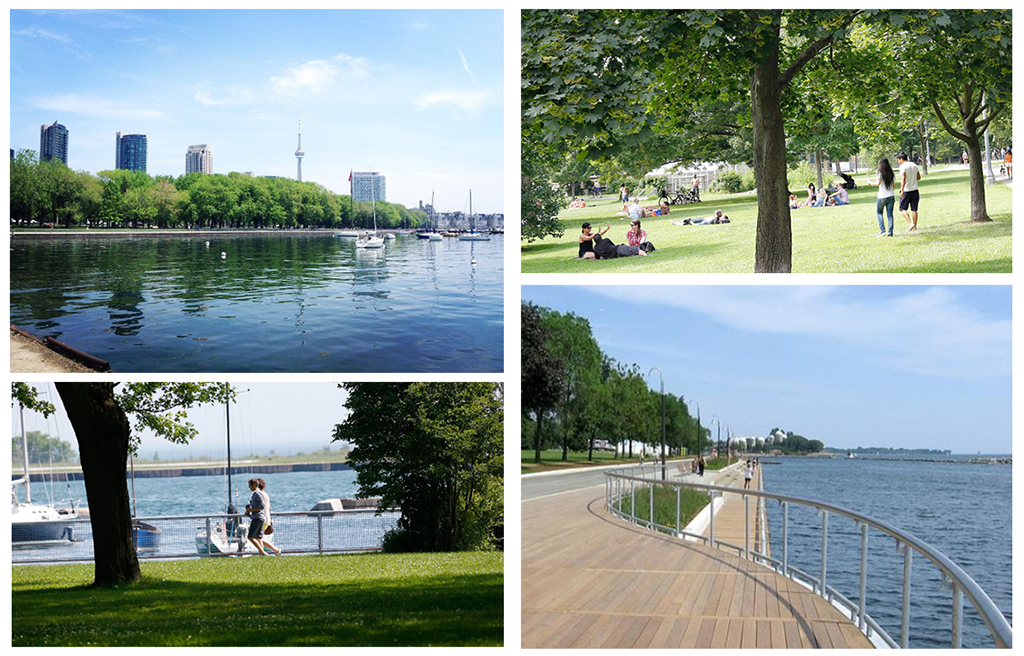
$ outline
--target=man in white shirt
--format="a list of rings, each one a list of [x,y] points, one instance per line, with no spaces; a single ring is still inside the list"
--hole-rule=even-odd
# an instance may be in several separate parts
[[[642,214],[642,208],[634,197],[633,203],[628,207],[628,214],[631,219],[639,219]]]
[[[906,153],[902,152],[897,155],[900,174],[900,202],[899,209],[908,222],[907,232],[917,230],[919,197],[918,182],[920,178],[919,166],[908,160]]]

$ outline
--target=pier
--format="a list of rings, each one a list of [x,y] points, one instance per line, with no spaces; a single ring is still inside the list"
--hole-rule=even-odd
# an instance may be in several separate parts
[[[603,485],[524,499],[522,506],[522,647],[527,648],[847,648],[869,648],[873,646],[850,618],[805,586],[751,560],[696,542],[658,533],[617,518],[606,510],[606,493]],[[757,511],[748,513],[743,500],[737,496],[723,498],[715,508],[714,527],[716,540],[742,545],[749,525],[756,549],[762,533]],[[714,485],[742,486],[743,471],[735,466],[716,475]],[[761,489],[761,467],[757,467],[754,487]],[[711,483],[710,471],[702,482]]]

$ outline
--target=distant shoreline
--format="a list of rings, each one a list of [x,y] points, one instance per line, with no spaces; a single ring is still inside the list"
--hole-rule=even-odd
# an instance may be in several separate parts
[[[351,470],[352,466],[347,462],[316,462],[310,463],[253,464],[231,465],[231,473],[234,475],[254,473],[261,474]],[[187,476],[226,476],[228,469],[226,465],[212,465],[210,466],[183,466],[135,468],[135,478],[163,478]],[[70,470],[66,472],[30,472],[30,482],[64,481],[66,476],[69,480],[85,480],[80,470]],[[25,475],[12,472],[12,479],[21,478]]]

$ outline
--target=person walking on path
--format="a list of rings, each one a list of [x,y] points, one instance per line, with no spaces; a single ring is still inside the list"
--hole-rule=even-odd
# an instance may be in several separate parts
[[[265,501],[263,496],[258,487],[258,479],[254,478],[248,481],[249,488],[252,493],[249,504],[246,505],[245,515],[251,517],[250,527],[248,533],[248,539],[257,549],[258,555],[265,555],[262,539],[264,535],[264,526],[266,519]]]
[[[266,483],[264,479],[257,478],[259,490],[262,494],[265,505],[266,518],[264,526],[264,534],[269,535],[273,534],[271,510],[271,505],[269,495],[266,491]],[[267,540],[263,541],[264,546],[272,550],[277,555],[281,555],[281,550]]]
[[[908,161],[906,153],[902,152],[897,155],[899,165],[901,186],[900,191],[900,210],[908,223],[907,233],[917,229],[919,198],[918,182],[920,178],[920,171],[915,163]]]
[[[1012,168],[1012,149],[1007,148],[1004,156],[1004,165],[1006,172],[1007,177],[1010,181],[1013,179]]]
[[[702,454],[698,458],[698,470],[699,476],[703,477],[706,465],[705,460]]]
[[[744,477],[744,489],[749,489],[751,481],[753,477],[753,466],[752,462],[748,460],[746,466]]]
[[[869,179],[867,183],[878,187],[876,210],[879,229],[878,237],[893,236],[894,224],[894,214],[895,194],[894,189],[895,175],[887,158],[881,158],[878,163],[877,176],[873,179]],[[886,231],[883,210],[888,213],[888,231]]]

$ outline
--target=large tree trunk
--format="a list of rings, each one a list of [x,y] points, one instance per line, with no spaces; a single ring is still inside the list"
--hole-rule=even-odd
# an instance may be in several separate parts
[[[780,83],[778,53],[777,48],[765,61],[753,67],[750,86],[753,133],[753,156],[758,205],[758,212],[755,255],[755,272],[790,272],[792,252],[791,220],[788,199],[787,167],[784,126],[780,101]]]
[[[973,118],[968,118],[965,122],[964,134],[970,138],[965,142],[969,157],[970,184],[971,196],[971,212],[970,217],[972,222],[988,222],[992,219],[988,216],[985,191],[985,178],[983,156],[980,140],[975,129]]]
[[[130,434],[130,425],[127,416],[114,399],[114,383],[55,383],[77,438],[90,513],[95,555],[95,586],[116,584],[140,579],[141,574],[133,539],[126,476],[126,466]]]

